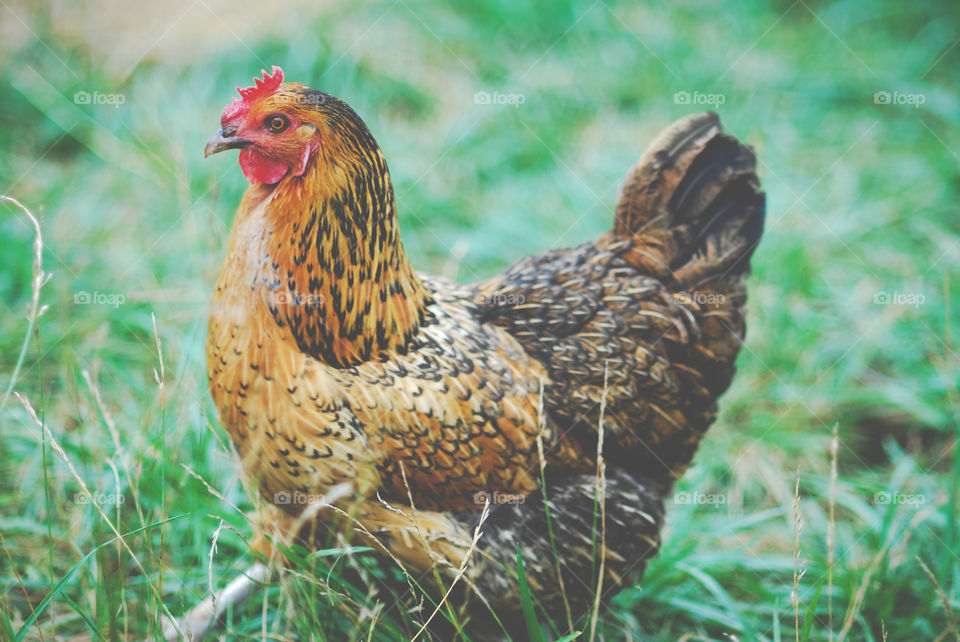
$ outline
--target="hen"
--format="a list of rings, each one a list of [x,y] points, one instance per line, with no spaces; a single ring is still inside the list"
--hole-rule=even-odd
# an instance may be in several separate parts
[[[309,503],[310,525],[358,532],[417,576],[435,567],[452,576],[466,556],[486,499],[494,500],[461,583],[470,589],[458,597],[478,614],[477,593],[503,618],[519,609],[515,554],[519,545],[531,590],[548,613],[582,612],[592,604],[597,586],[597,559],[602,557],[604,594],[655,552],[663,513],[662,498],[690,460],[734,374],[734,362],[744,335],[745,275],[763,227],[764,209],[752,151],[722,131],[715,113],[684,117],[657,138],[630,173],[619,197],[613,229],[590,243],[524,258],[493,279],[466,286],[414,272],[401,244],[390,175],[380,149],[364,122],[344,101],[301,84],[286,82],[276,66],[227,106],[204,155],[239,148],[241,168],[250,185],[236,214],[226,261],[216,287],[207,345],[210,390],[247,475],[278,510],[274,517],[292,530]],[[604,495],[602,541],[595,500],[599,485]]]

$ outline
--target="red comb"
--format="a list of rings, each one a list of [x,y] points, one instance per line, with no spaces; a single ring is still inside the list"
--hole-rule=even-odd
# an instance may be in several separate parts
[[[261,69],[263,78],[254,78],[255,86],[244,88],[236,88],[242,99],[234,98],[232,103],[226,107],[221,118],[224,122],[249,110],[253,102],[258,98],[276,91],[284,79],[283,71],[279,66],[273,65],[270,74]]]
[[[255,86],[246,88],[236,88],[245,101],[252,101],[261,96],[274,91],[278,88],[283,81],[284,77],[282,69],[278,66],[274,65],[269,75],[265,70],[261,70],[263,75],[263,79],[258,78],[254,78]]]

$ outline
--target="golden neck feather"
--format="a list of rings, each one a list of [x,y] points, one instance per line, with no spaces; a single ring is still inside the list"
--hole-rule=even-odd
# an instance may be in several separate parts
[[[384,157],[368,131],[362,132],[370,139],[346,154],[330,155],[331,150],[321,150],[303,177],[288,177],[279,183],[266,211],[267,234],[261,286],[267,288],[265,299],[275,322],[289,330],[301,350],[334,367],[346,367],[366,361],[383,351],[404,350],[424,320],[425,307],[431,300],[427,290],[408,262],[400,238],[391,181]]]

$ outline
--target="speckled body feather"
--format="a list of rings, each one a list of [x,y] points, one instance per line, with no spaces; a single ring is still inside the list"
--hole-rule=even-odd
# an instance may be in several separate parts
[[[300,177],[289,175],[275,185],[251,185],[237,213],[226,262],[217,286],[207,343],[211,392],[248,475],[266,498],[292,518],[305,508],[290,497],[322,495],[333,487],[348,487],[347,499],[339,502],[398,558],[421,572],[437,562],[449,570],[459,566],[480,509],[477,492],[516,496],[525,502],[494,506],[466,583],[509,611],[518,608],[515,583],[508,572],[517,544],[526,555],[531,586],[554,612],[561,608],[539,486],[542,447],[547,467],[547,493],[571,602],[582,611],[595,583],[590,548],[598,430],[602,400],[608,473],[608,576],[616,583],[656,550],[663,495],[688,463],[716,412],[716,399],[728,387],[744,330],[744,276],[762,229],[763,207],[750,150],[721,133],[715,114],[701,114],[678,122],[652,145],[624,185],[613,231],[588,244],[525,258],[494,279],[468,286],[418,275],[409,265],[400,242],[390,177],[376,142],[357,115],[340,100],[288,83],[256,107],[266,112],[297,102],[295,116],[315,126],[319,156]],[[385,507],[406,506],[402,515]]]

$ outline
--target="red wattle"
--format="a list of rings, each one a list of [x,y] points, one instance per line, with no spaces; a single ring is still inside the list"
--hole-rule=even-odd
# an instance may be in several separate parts
[[[311,139],[308,144],[304,146],[304,148],[299,165],[294,174],[294,176],[301,177],[305,172],[310,159],[317,149],[317,144],[315,140]]]
[[[250,183],[259,183],[274,184],[280,181],[288,171],[287,164],[269,158],[255,151],[245,148],[240,151],[239,162],[244,175]]]

